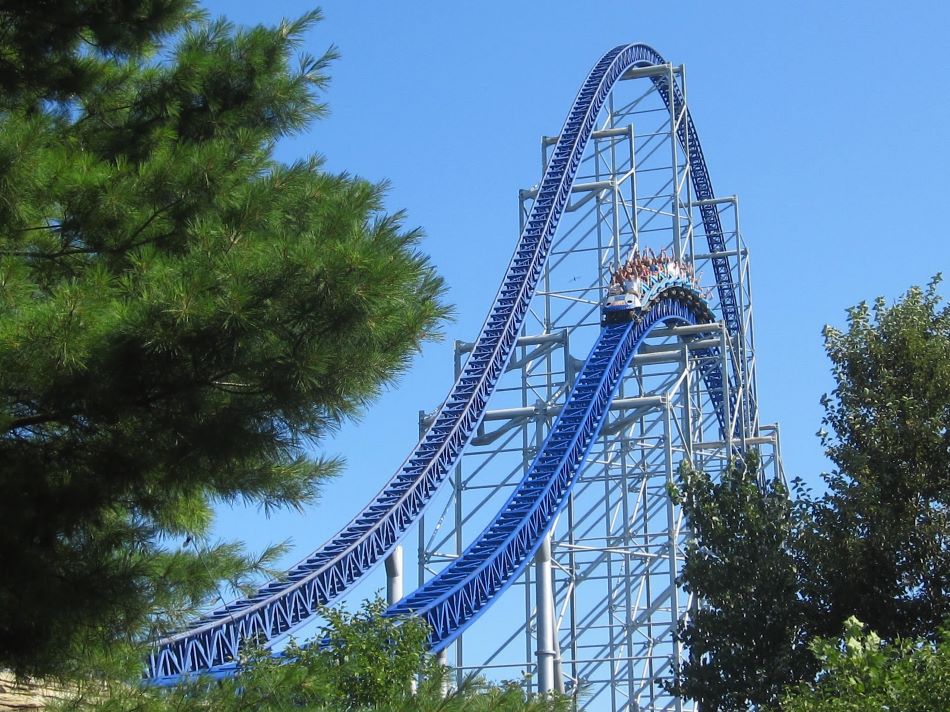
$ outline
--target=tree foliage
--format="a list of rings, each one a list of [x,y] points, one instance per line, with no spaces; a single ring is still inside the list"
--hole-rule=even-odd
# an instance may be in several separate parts
[[[703,710],[738,709],[776,703],[780,683],[809,680],[819,665],[810,642],[840,636],[846,621],[855,615],[889,643],[919,639],[934,641],[950,613],[950,400],[950,309],[938,295],[939,276],[926,289],[912,288],[892,306],[881,299],[849,309],[846,329],[825,328],[825,343],[836,385],[831,394],[823,397],[825,429],[819,433],[835,470],[823,477],[826,490],[816,497],[798,482],[793,502],[782,505],[774,489],[757,495],[750,481],[745,483],[744,497],[735,497],[734,469],[718,484],[688,471],[684,502],[698,540],[689,553],[683,575],[685,584],[710,604],[682,632],[694,651],[677,684],[688,694],[707,703]],[[764,637],[777,645],[770,652],[760,644]],[[746,554],[755,541],[756,557]]]
[[[886,710],[890,712],[944,712],[950,708],[950,638],[943,632],[936,643],[926,642],[914,644],[902,641],[886,644],[874,633],[865,631],[860,621],[852,617],[844,622],[844,632],[840,639],[817,638],[809,645],[822,666],[817,681],[799,684],[784,696],[781,707],[784,712],[866,712],[870,710]]]
[[[233,544],[206,542],[214,502],[244,501],[265,507],[296,507],[314,498],[320,481],[340,471],[338,459],[312,455],[312,445],[357,412],[405,367],[420,342],[435,337],[446,312],[443,283],[418,249],[420,231],[405,228],[403,215],[383,213],[383,186],[322,170],[318,156],[283,165],[272,156],[277,140],[302,131],[326,109],[318,100],[334,52],[315,57],[299,53],[303,34],[319,19],[316,12],[274,28],[237,29],[223,20],[208,21],[188,0],[0,2],[0,229],[0,666],[45,673],[69,660],[79,646],[127,638],[206,602],[222,578],[246,585],[248,574],[268,564],[249,557]],[[203,555],[174,545],[187,537],[200,541]]]
[[[193,0],[153,0],[149,2],[127,2],[122,0],[1,0],[0,9],[0,105],[7,109],[41,110],[41,103],[49,101],[68,106],[98,85],[109,68],[107,58],[122,59],[143,57],[155,49],[161,38],[200,17]]]
[[[681,503],[694,538],[687,546],[681,580],[686,590],[703,598],[701,604],[691,613],[690,622],[680,630],[679,639],[687,645],[689,658],[680,668],[671,690],[675,694],[698,701],[702,710],[746,710],[750,705],[761,706],[777,702],[786,684],[797,680],[810,658],[802,654],[803,610],[796,596],[797,580],[794,558],[785,546],[793,530],[793,507],[783,484],[773,481],[763,488],[760,482],[758,454],[751,450],[744,459],[734,461],[717,482],[685,463],[681,469],[679,486],[673,495]]]
[[[570,700],[562,696],[527,696],[519,686],[511,684],[493,685],[473,676],[456,689],[448,690],[448,670],[426,651],[427,627],[421,618],[391,619],[380,616],[386,605],[379,599],[364,604],[357,613],[326,609],[326,623],[314,638],[324,645],[305,647],[291,645],[280,660],[264,650],[251,651],[239,676],[218,682],[200,680],[168,689],[145,687],[133,683],[93,681],[62,705],[62,712],[123,712],[132,709],[142,712],[200,712],[208,709],[224,712],[262,711],[271,712],[318,710],[327,712],[369,710],[400,712],[435,712],[567,712]]]
[[[825,478],[827,493],[809,503],[801,544],[802,593],[815,611],[816,634],[836,637],[844,620],[854,615],[885,639],[933,637],[950,615],[950,354],[950,305],[942,304],[936,279],[924,290],[915,287],[891,307],[880,297],[871,307],[863,303],[849,310],[847,331],[825,328],[825,342],[837,387],[824,398],[826,431],[821,432],[827,455],[837,469]]]

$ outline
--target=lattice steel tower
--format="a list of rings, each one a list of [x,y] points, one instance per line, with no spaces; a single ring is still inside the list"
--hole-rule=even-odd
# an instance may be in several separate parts
[[[379,565],[385,558],[389,616],[421,615],[430,627],[429,645],[464,675],[472,671],[522,681],[530,690],[562,689],[577,695],[580,707],[601,710],[683,710],[691,707],[667,694],[663,685],[682,653],[674,634],[696,605],[677,585],[688,528],[667,491],[684,459],[717,476],[735,455],[755,446],[762,453],[762,478],[782,476],[776,427],[759,425],[748,253],[739,231],[737,198],[717,198],[686,102],[685,72],[644,44],[616,46],[595,63],[572,103],[559,136],[541,139],[542,175],[537,186],[520,192],[521,233],[482,328],[472,343],[456,343],[456,381],[433,414],[420,414],[421,438],[395,473],[343,529],[284,574],[253,594],[208,613],[187,628],[155,642],[145,675],[155,684],[174,684],[194,672],[230,676],[241,670],[242,650],[249,640],[274,648],[315,620],[326,604],[366,597],[362,582],[381,583]],[[690,283],[663,282],[656,293],[617,322],[601,325],[601,309],[610,275],[634,251],[649,248],[691,263],[709,291],[707,304]],[[405,596],[402,541],[416,541],[418,587]]]
[[[696,195],[691,127],[687,120],[685,67],[665,64],[626,71],[599,115],[517,347],[477,433],[453,473],[448,493],[426,510],[417,541],[419,585],[455,558],[498,510],[532,462],[600,328],[600,313],[611,271],[635,249],[661,250],[695,265],[719,314],[721,296],[713,260],[727,265],[737,299],[738,324],[717,323],[655,330],[636,356],[566,507],[524,575],[446,652],[460,678],[475,670],[492,678],[520,679],[532,690],[557,688],[578,694],[580,708],[619,710],[688,710],[694,707],[668,695],[661,684],[682,652],[673,634],[695,604],[676,584],[689,528],[667,491],[684,459],[713,474],[723,471],[731,454],[754,445],[762,453],[763,477],[782,477],[777,427],[759,424],[755,386],[755,360],[749,257],[739,227],[737,197],[703,199]],[[518,192],[522,228],[538,191],[536,187]],[[710,253],[708,235],[712,211],[719,217],[721,248]],[[720,393],[713,393],[701,374],[713,367],[722,374]],[[455,370],[459,373],[473,344],[456,341]],[[542,170],[557,138],[541,140]],[[730,427],[722,430],[716,406],[724,407]],[[421,427],[430,416],[420,412]]]

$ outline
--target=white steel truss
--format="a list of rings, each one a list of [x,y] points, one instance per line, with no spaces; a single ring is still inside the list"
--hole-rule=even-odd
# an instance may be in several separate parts
[[[703,205],[693,200],[687,148],[677,142],[677,130],[686,116],[667,109],[652,82],[633,71],[630,81],[620,82],[605,107],[582,164],[519,343],[485,417],[455,472],[447,493],[426,512],[418,531],[418,584],[426,580],[460,553],[496,512],[533,459],[599,329],[600,309],[611,273],[635,249],[661,250],[690,263],[705,282],[714,311],[719,303],[710,260],[728,257],[742,317],[742,332],[732,337],[721,323],[657,330],[636,356],[612,407],[612,412],[562,514],[539,551],[535,563],[448,652],[446,660],[455,667],[459,679],[472,672],[521,682],[531,691],[555,688],[574,694],[582,710],[693,710],[691,703],[671,697],[664,688],[683,652],[674,634],[696,604],[677,585],[689,525],[668,494],[683,460],[716,476],[728,463],[730,454],[751,446],[760,449],[764,477],[782,477],[777,427],[759,425],[756,405],[755,362],[749,258],[739,230],[738,199],[730,197],[712,200],[723,224],[726,251],[710,255],[698,211]],[[724,433],[700,368],[700,359],[716,359],[727,391],[732,373],[733,398],[723,393],[731,426]],[[667,65],[662,68],[686,95],[684,67]],[[537,192],[532,188],[518,192],[522,222]],[[472,344],[456,342],[455,369],[460,371]],[[557,137],[541,141],[543,162]]]

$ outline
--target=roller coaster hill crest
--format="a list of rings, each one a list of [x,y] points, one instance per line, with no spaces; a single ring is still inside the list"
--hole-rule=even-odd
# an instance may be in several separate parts
[[[693,710],[692,703],[671,697],[664,686],[684,652],[674,633],[699,604],[676,584],[690,531],[668,488],[683,460],[716,476],[736,454],[753,447],[760,452],[761,479],[783,478],[777,426],[759,424],[749,254],[739,229],[737,197],[717,197],[686,99],[684,66],[671,64],[646,44],[618,46],[603,55],[584,78],[558,133],[542,138],[541,176],[536,186],[519,191],[520,235],[482,326],[473,342],[455,342],[455,382],[441,406],[420,414],[420,440],[392,477],[347,526],[286,573],[251,596],[222,607],[155,645],[146,670],[149,681],[170,685],[191,674],[232,675],[248,639],[278,650],[290,634],[316,618],[319,608],[359,594],[356,586],[384,562],[390,616],[421,615],[430,627],[429,647],[453,667],[459,681],[473,671],[492,678],[523,679],[528,691],[584,691],[579,704],[587,710]],[[656,272],[633,279],[649,258],[657,262]]]

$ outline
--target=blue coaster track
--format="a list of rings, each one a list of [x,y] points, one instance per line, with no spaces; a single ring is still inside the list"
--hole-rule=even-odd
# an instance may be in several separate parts
[[[460,556],[424,585],[389,608],[384,615],[393,616],[415,615],[424,617],[430,628],[429,646],[433,652],[438,652],[454,641],[525,568],[564,505],[584,462],[607,415],[612,399],[633,356],[652,329],[658,325],[692,324],[712,321],[712,314],[695,292],[681,287],[673,287],[660,292],[651,304],[636,312],[636,320],[604,325],[568,396],[563,408],[529,469],[493,520]]]
[[[157,642],[147,662],[146,677],[156,681],[232,666],[245,639],[271,644],[311,619],[317,610],[340,597],[362,579],[398,542],[416,520],[453,467],[470,438],[509,359],[527,313],[596,118],[613,86],[629,69],[666,64],[664,59],[648,45],[632,44],[609,50],[592,69],[574,100],[541,181],[537,195],[499,289],[466,364],[423,437],[401,467],[369,504],[332,539],[287,572],[286,576],[261,588],[256,594],[216,610],[187,629]],[[666,74],[658,74],[650,78],[677,121],[676,135],[689,161],[694,191],[698,201],[715,197],[699,141],[679,86]],[[732,337],[741,338],[741,323],[735,287],[726,257],[712,258],[723,321]],[[725,252],[722,227],[715,205],[702,205],[701,213],[710,253]],[[711,391],[721,392],[721,373],[704,373]]]

